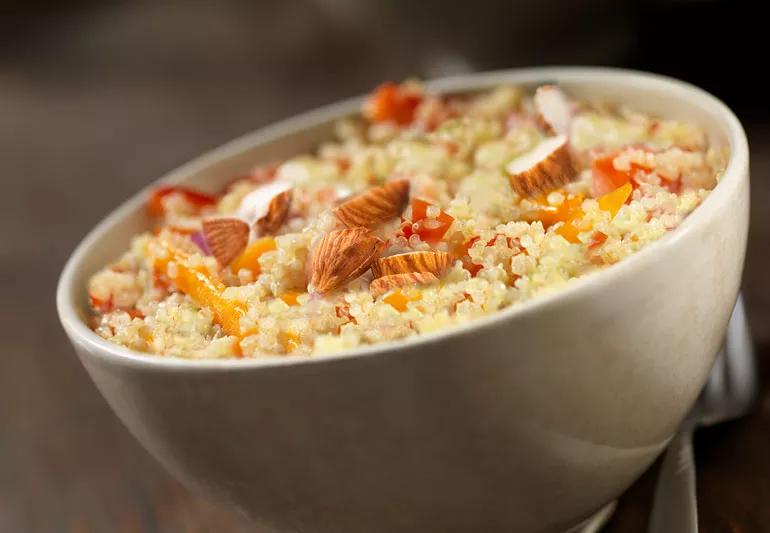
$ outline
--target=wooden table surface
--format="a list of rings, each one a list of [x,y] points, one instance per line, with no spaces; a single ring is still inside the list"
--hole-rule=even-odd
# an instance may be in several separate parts
[[[3,202],[0,211],[0,317],[4,347],[0,363],[0,533],[113,533],[251,532],[246,521],[183,489],[142,450],[111,412],[82,369],[59,326],[54,307],[54,289],[61,266],[80,238],[118,203],[150,180],[206,149],[280,117],[365,90],[384,74],[397,78],[408,73],[372,52],[351,51],[329,36],[314,34],[308,19],[283,6],[276,15],[304,39],[289,38],[266,28],[257,45],[281,48],[281,60],[237,46],[239,32],[224,31],[215,23],[203,47],[192,29],[208,23],[208,12],[168,19],[178,37],[171,43],[157,34],[127,44],[124,37],[166,16],[165,12],[97,14],[76,26],[41,24],[36,27],[48,45],[36,50],[34,39],[16,55],[0,53],[0,170]],[[770,201],[770,127],[749,122],[753,176],[752,226],[744,287],[762,371],[762,391],[751,413],[745,419],[697,432],[696,447],[702,532],[770,532],[770,355],[770,282],[767,277],[770,212],[764,208]],[[653,467],[624,495],[607,532],[645,532],[657,466]],[[318,43],[343,58],[347,67],[342,78],[326,75],[324,65],[307,63],[306,50]],[[236,29],[249,31],[234,15],[222,15]]]

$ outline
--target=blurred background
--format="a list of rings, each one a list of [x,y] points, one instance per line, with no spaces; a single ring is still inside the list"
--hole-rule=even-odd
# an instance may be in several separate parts
[[[250,532],[244,520],[183,489],[141,450],[98,395],[66,341],[54,311],[55,280],[67,256],[87,231],[126,197],[175,166],[238,135],[300,111],[365,92],[383,80],[417,76],[428,78],[459,72],[547,64],[614,65],[654,71],[684,79],[710,90],[735,109],[748,130],[752,153],[752,223],[744,287],[762,370],[763,388],[753,412],[742,420],[699,432],[696,441],[702,531],[770,531],[770,467],[766,458],[770,429],[767,359],[770,355],[770,282],[767,278],[770,211],[764,208],[770,201],[770,108],[763,79],[766,21],[750,3],[706,0],[560,0],[466,2],[443,0],[178,1],[0,1],[0,176],[2,180],[0,302],[3,353],[0,357],[0,532]],[[655,474],[655,466],[623,498],[608,531],[645,532]]]

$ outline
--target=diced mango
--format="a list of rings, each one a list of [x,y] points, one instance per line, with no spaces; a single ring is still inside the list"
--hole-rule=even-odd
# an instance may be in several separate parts
[[[387,303],[400,312],[406,311],[409,302],[421,300],[422,296],[419,291],[414,291],[408,295],[403,293],[401,290],[396,290],[384,297],[383,301]]]
[[[558,222],[565,222],[581,217],[583,214],[582,209],[583,195],[569,195],[562,203],[556,206],[550,204],[544,196],[536,200],[539,206],[537,211],[525,214],[524,219],[530,222],[536,221],[540,221],[546,229]]]
[[[266,237],[257,240],[250,244],[243,253],[232,262],[230,266],[233,273],[237,273],[239,270],[244,269],[250,270],[256,277],[260,272],[259,257],[265,253],[276,249],[276,245],[275,240],[271,237]]]
[[[291,306],[295,306],[299,305],[298,298],[302,293],[295,291],[288,291],[279,296],[287,305]]]
[[[631,195],[634,189],[629,181],[623,185],[597,199],[600,209],[609,212],[612,218],[614,218],[618,211]]]
[[[228,335],[240,336],[240,321],[245,312],[243,304],[225,298],[222,294],[226,287],[219,278],[204,268],[191,266],[187,254],[175,248],[168,242],[162,239],[159,242],[166,252],[166,256],[162,258],[155,258],[154,267],[157,272],[167,272],[168,264],[173,261],[174,265],[175,276],[169,280],[178,290],[190,296],[198,305],[209,308],[212,312],[216,321]]]
[[[279,342],[287,353],[290,353],[297,349],[301,344],[301,340],[298,334],[291,331],[283,331],[278,334],[278,340]]]
[[[580,243],[578,236],[580,230],[574,225],[573,220],[569,220],[555,230],[557,234],[561,235],[563,237],[569,242],[575,244]]]

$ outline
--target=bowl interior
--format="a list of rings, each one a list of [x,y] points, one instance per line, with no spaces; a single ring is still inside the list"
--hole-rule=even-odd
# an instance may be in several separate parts
[[[486,73],[447,78],[426,84],[428,89],[450,94],[464,93],[486,89],[507,83],[533,88],[544,83],[557,83],[577,99],[607,101],[625,104],[634,109],[659,116],[693,122],[704,128],[711,144],[727,146],[731,152],[728,168],[716,189],[684,223],[696,223],[690,219],[708,216],[708,204],[719,201],[720,190],[737,184],[731,183],[743,178],[741,168],[745,167],[748,156],[745,136],[735,116],[717,99],[696,87],[664,77],[622,70],[598,68],[537,68]],[[220,190],[234,176],[245,173],[257,164],[285,159],[294,155],[313,151],[320,143],[330,138],[336,120],[357,112],[362,98],[354,98],[294,117],[237,139],[169,173],[155,183],[182,183],[213,192]],[[80,324],[74,326],[84,335],[94,335],[85,326],[85,318],[88,314],[85,285],[92,274],[125,251],[132,236],[149,228],[150,223],[143,210],[149,186],[130,199],[104,220],[86,237],[73,254],[60,279],[58,299],[59,311],[66,324],[69,316],[79,316]],[[563,294],[574,288],[579,281],[558,292]],[[648,247],[634,255],[651,253]],[[634,256],[623,262],[635,261]]]

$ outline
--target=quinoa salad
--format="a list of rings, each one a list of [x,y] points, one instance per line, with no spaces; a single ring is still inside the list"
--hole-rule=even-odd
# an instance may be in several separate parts
[[[701,203],[720,178],[728,156],[726,148],[709,145],[705,133],[697,125],[646,115],[620,105],[575,100],[556,86],[546,85],[529,92],[512,85],[472,94],[448,96],[426,92],[418,82],[384,83],[368,96],[359,115],[338,121],[333,137],[312,152],[281,161],[254,161],[254,168],[216,192],[171,185],[155,189],[147,200],[147,216],[152,230],[135,236],[124,255],[92,276],[87,286],[93,331],[107,340],[147,354],[193,358],[245,358],[293,355],[318,356],[453,327],[564,287],[574,279],[615,264],[673,230]]]

